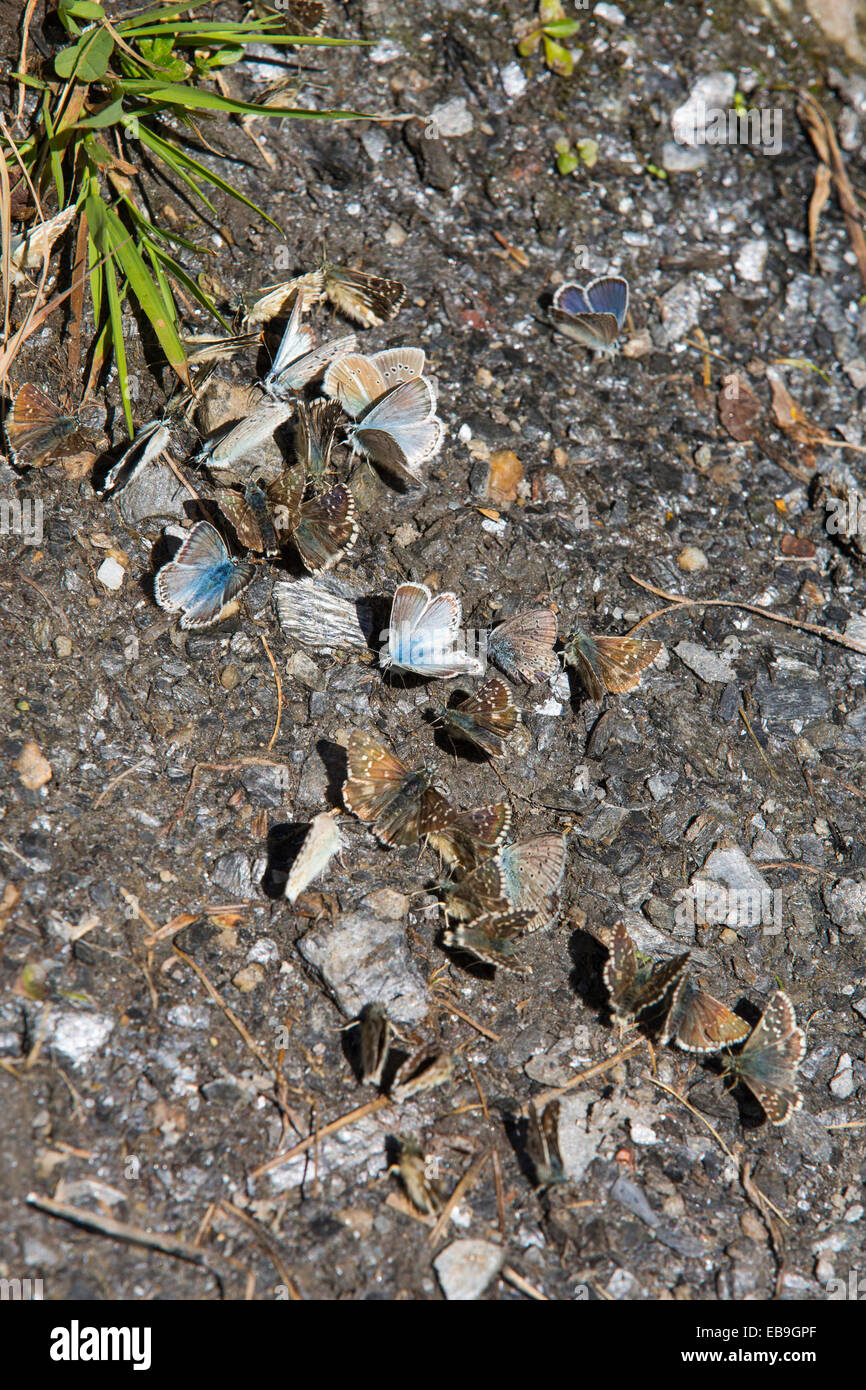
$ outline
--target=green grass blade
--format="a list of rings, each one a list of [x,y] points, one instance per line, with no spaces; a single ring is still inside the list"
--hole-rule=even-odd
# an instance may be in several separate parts
[[[135,434],[130,404],[128,368],[123,333],[121,297],[111,256],[111,247],[107,243],[104,248],[108,255],[105,265],[105,280],[110,328],[110,338],[118,373],[118,379],[127,427],[130,438]]]
[[[65,205],[65,184],[62,169],[62,155],[55,145],[55,130],[50,110],[49,95],[46,91],[43,99],[42,108],[43,120],[48,141],[49,158],[59,204],[62,209]]]
[[[187,110],[192,109],[217,111],[224,114],[254,114],[259,116],[322,120],[369,120],[402,119],[402,117],[385,118],[379,113],[366,113],[342,110],[315,111],[284,107],[266,107],[261,105],[223,97],[217,93],[190,87],[183,84],[169,84],[150,91],[146,94],[151,101],[160,105]]]
[[[259,206],[227,181],[176,145],[170,146],[152,131],[148,131],[149,136],[163,147],[163,157],[168,161],[167,151],[170,151],[173,158],[187,169],[243,204],[269,222],[278,231],[282,232],[282,228]],[[140,138],[143,138],[142,129],[140,126]]]
[[[139,125],[139,140],[153,153],[155,157],[163,162],[177,174],[179,178],[188,185],[205,204],[214,215],[218,217],[216,208],[195,180],[187,172],[177,157],[177,151],[174,146],[158,137],[144,126]]]
[[[167,267],[172,275],[183,287],[206,311],[210,313],[227,333],[231,333],[232,327],[219,311],[211,298],[204,293],[194,278],[162,248],[154,243],[148,243],[148,251]]]
[[[106,214],[111,250],[124,272],[131,292],[149,321],[171,367],[187,388],[190,384],[185,354],[175,327],[176,311],[169,292],[167,303],[150,274],[134,240],[114,210],[107,207]]]

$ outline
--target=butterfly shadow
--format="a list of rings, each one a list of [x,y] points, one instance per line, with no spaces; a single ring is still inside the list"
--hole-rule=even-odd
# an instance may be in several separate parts
[[[325,769],[327,776],[326,798],[331,808],[343,808],[343,785],[348,776],[348,757],[346,748],[325,738],[316,741],[316,751]]]
[[[482,766],[491,762],[491,756],[467,740],[460,739],[451,734],[441,723],[441,714],[433,710],[422,711],[423,722],[433,730],[433,740],[436,747],[445,754],[475,765]],[[468,692],[457,689],[449,699],[447,708],[454,708],[467,698]]]
[[[259,886],[270,899],[278,899],[283,897],[286,883],[295,860],[300,852],[310,828],[309,822],[299,823],[279,822],[269,828],[266,846],[267,864]]]
[[[533,1187],[537,1187],[536,1168],[529,1151],[529,1119],[506,1109],[502,1115],[503,1125],[507,1139],[511,1146],[522,1174]]]
[[[608,999],[602,976],[603,967],[607,957],[607,951],[595,937],[582,928],[573,932],[568,942],[568,950],[573,962],[573,968],[569,977],[569,983],[574,991],[591,1010],[609,1013]]]

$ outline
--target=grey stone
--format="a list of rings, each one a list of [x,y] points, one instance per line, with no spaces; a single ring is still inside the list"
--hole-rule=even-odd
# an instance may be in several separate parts
[[[662,147],[661,156],[661,163],[664,170],[670,173],[688,173],[695,172],[706,165],[708,157],[706,146],[694,147],[678,143],[674,141],[665,141]]]
[[[232,899],[246,900],[252,897],[254,892],[251,866],[249,858],[241,852],[233,852],[221,856],[216,862],[211,872],[211,878],[214,884],[227,892]]]
[[[733,845],[714,850],[707,858],[702,868],[691,879],[690,888],[695,900],[695,920],[723,923],[745,936],[752,935],[761,924],[767,925],[774,902],[771,886],[751,862],[739,846]]]
[[[832,921],[844,934],[853,935],[860,934],[866,926],[866,882],[845,878],[823,889],[824,902]]]
[[[843,1053],[839,1058],[834,1076],[829,1083],[830,1092],[838,1099],[843,1100],[849,1099],[856,1089],[854,1077],[852,1059],[849,1053]]]
[[[465,98],[457,97],[436,105],[429,113],[428,120],[433,123],[441,138],[451,138],[466,135],[473,130],[474,120]]]
[[[367,909],[340,916],[334,923],[311,930],[299,942],[299,949],[304,958],[319,974],[346,1018],[355,1018],[365,1003],[377,999],[386,1005],[390,1016],[395,1022],[414,1023],[425,1017],[429,1008],[429,997],[426,984],[411,958],[403,931],[393,920],[384,921]]]
[[[181,1004],[171,1008],[168,1012],[166,1020],[171,1028],[205,1029],[210,1027],[213,1020],[212,1012],[207,1005]]]
[[[285,804],[288,796],[290,771],[287,766],[256,765],[240,769],[240,780],[251,800],[256,804],[277,808]]]
[[[475,1239],[455,1240],[437,1256],[433,1263],[445,1297],[450,1301],[471,1301],[479,1299],[498,1274],[504,1261],[504,1251],[502,1247],[487,1241]]]
[[[679,280],[660,298],[661,328],[656,331],[661,347],[671,346],[681,341],[695,326],[699,321],[701,309],[701,299],[700,292],[696,284],[688,280]]]
[[[500,79],[507,98],[513,100],[522,96],[528,84],[528,79],[519,63],[512,61],[500,70]]]
[[[181,518],[185,516],[184,505],[189,499],[189,493],[165,463],[156,462],[140,470],[118,495],[118,507],[125,522],[132,527],[149,518]]]
[[[769,244],[766,238],[749,239],[742,245],[735,262],[735,269],[740,278],[752,283],[759,283],[763,281],[769,249]]]
[[[697,643],[682,641],[674,649],[675,653],[685,665],[703,680],[709,682],[733,682],[737,675],[725,657]]]
[[[115,1021],[109,1016],[92,1011],[79,1010],[69,1008],[52,1011],[47,1019],[46,1039],[52,1052],[76,1066],[81,1065],[91,1060],[106,1043],[115,1025]]]
[[[818,680],[781,672],[772,680],[763,672],[757,676],[755,691],[765,729],[776,737],[787,740],[799,734],[805,725],[828,715],[833,707],[827,688]]]

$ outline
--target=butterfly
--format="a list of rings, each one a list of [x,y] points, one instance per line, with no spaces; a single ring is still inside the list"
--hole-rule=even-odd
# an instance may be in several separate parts
[[[401,282],[376,276],[362,271],[338,266],[326,259],[322,267],[324,278],[324,293],[341,312],[365,327],[379,325],[394,318],[405,298],[407,288]]]
[[[764,1012],[740,1051],[729,1063],[726,1070],[747,1085],[760,1103],[771,1124],[784,1125],[802,1105],[803,1097],[797,1085],[797,1071],[805,1053],[806,1039],[804,1031],[796,1026],[796,1015],[790,999],[784,991],[777,991],[771,998]]]
[[[405,846],[419,843],[430,827],[430,810],[433,787],[433,772],[427,768],[411,771],[375,738],[365,731],[353,730],[348,739],[348,775],[343,786],[343,800],[346,808],[363,821],[372,823],[377,837],[385,844],[391,846]],[[433,820],[435,829],[436,814],[434,809]]]
[[[591,281],[585,288],[573,282],[562,284],[554,294],[551,311],[562,332],[594,352],[607,354],[612,352],[621,333],[628,310],[629,298],[629,285],[625,278],[617,276],[602,276]]]
[[[478,690],[457,705],[443,710],[440,717],[442,723],[452,736],[474,744],[492,757],[503,756],[507,750],[507,742],[520,720],[520,714],[505,683],[497,677],[492,677]]]
[[[354,350],[358,341],[353,333],[333,340],[316,349],[312,330],[302,322],[306,296],[299,292],[273,362],[262,384],[267,394],[276,399],[284,400],[287,394],[297,392],[322,372],[333,360]]]
[[[322,298],[324,279],[323,271],[319,268],[307,274],[278,284],[267,289],[262,295],[246,312],[244,318],[244,327],[267,322],[284,314],[293,299],[303,298],[305,312]]]
[[[427,798],[425,832],[425,840],[453,867],[463,871],[470,870],[496,850],[511,828],[512,808],[505,801],[458,812],[435,790],[430,790]]]
[[[149,422],[136,433],[132,441],[107,471],[99,484],[93,487],[98,496],[105,496],[126,486],[141,469],[158,457],[169,446],[171,431],[163,419],[157,419]]]
[[[294,581],[277,583],[274,587],[274,600],[280,625],[285,633],[299,643],[314,650],[331,651],[341,649],[368,651],[375,626],[372,610],[341,581],[331,576],[313,579],[307,577]]]
[[[210,335],[206,334],[185,336],[181,340],[184,347],[192,349],[187,355],[187,362],[190,366],[229,359],[239,352],[259,347],[262,342],[262,335],[259,331],[225,335]]]
[[[523,612],[503,621],[488,636],[487,655],[513,682],[531,684],[543,678],[556,675],[561,667],[553,649],[557,636],[557,620],[553,609],[544,607]]]
[[[749,1032],[748,1024],[721,1002],[697,987],[684,972],[673,992],[662,1037],[663,1042],[674,1042],[685,1051],[707,1055],[742,1041]]]
[[[405,582],[395,590],[389,623],[386,655],[381,658],[382,669],[394,667],[437,679],[448,679],[462,674],[483,675],[483,664],[476,658],[455,648],[462,620],[462,609],[458,597],[450,592],[441,592],[434,597],[425,585]]]
[[[208,522],[198,522],[192,528],[173,560],[161,567],[155,578],[155,594],[158,604],[169,612],[181,612],[180,627],[186,629],[197,629],[209,627],[221,619],[229,605],[252,583],[256,569],[251,562],[233,560],[218,532]]]
[[[661,1001],[682,973],[690,956],[687,952],[660,963],[654,963],[645,957],[640,957],[623,923],[617,923],[612,932],[608,958],[604,966],[603,977],[614,1015],[620,1020],[635,1019]]]
[[[437,1215],[443,1208],[443,1195],[439,1185],[429,1170],[428,1160],[421,1146],[413,1139],[399,1136],[396,1141],[397,1155],[397,1167],[405,1189],[414,1206],[421,1212],[431,1215]]]
[[[653,662],[662,650],[662,642],[618,637],[591,637],[578,629],[568,641],[564,649],[565,662],[577,668],[591,700],[600,701],[606,691],[617,694],[631,690],[639,684],[641,672]]]
[[[381,352],[372,357],[350,354],[333,364],[324,377],[325,393],[338,399],[355,422],[346,431],[354,452],[364,454],[409,487],[420,483],[416,467],[439,453],[444,436],[444,426],[436,415],[436,396],[431,382],[423,374],[424,350],[409,347]]]
[[[223,430],[205,442],[194,458],[195,463],[206,464],[212,471],[231,467],[236,462],[262,446],[293,413],[293,404],[283,401],[268,399],[261,402],[251,414],[238,421],[227,430]]]
[[[526,931],[536,931],[550,924],[556,915],[553,900],[564,878],[566,862],[566,836],[557,834],[544,834],[501,846],[494,856],[482,863],[449,891],[446,913],[465,920],[489,913],[513,912],[529,914]]]
[[[343,416],[342,408],[339,402],[320,399],[309,404],[299,397],[297,404],[297,419],[295,433],[295,454],[298,463],[313,481],[321,480],[330,470],[330,460],[338,428]]]
[[[514,938],[526,930],[532,919],[532,913],[501,911],[482,914],[470,921],[453,928],[448,928],[443,932],[442,939],[444,945],[464,952],[487,964],[515,973],[531,973],[526,965],[522,962],[514,945]]]
[[[333,856],[342,849],[344,842],[335,821],[335,812],[323,812],[314,817],[300,850],[292,865],[283,893],[290,903],[294,904],[297,898],[313,880],[323,873]]]
[[[282,536],[290,536],[306,568],[314,572],[331,568],[356,542],[358,534],[357,514],[353,497],[344,484],[338,484],[305,502],[300,501],[306,484],[302,469],[285,469],[281,476],[264,489],[249,483],[242,495],[225,488],[217,492],[218,504],[233,526],[240,542],[248,548],[272,556],[280,554]]]
[[[526,1149],[534,1167],[537,1187],[544,1188],[556,1183],[567,1181],[559,1145],[560,1102],[554,1099],[546,1105],[540,1115],[534,1103],[530,1103],[526,1139]]]
[[[5,419],[5,431],[12,462],[18,467],[41,467],[60,458],[77,454],[89,448],[89,442],[79,431],[78,416],[64,414],[55,403],[32,383],[27,382],[22,385],[13,400]]]
[[[323,27],[325,20],[325,6],[322,0],[277,0],[276,5],[267,5],[261,0],[252,0],[253,10],[258,18],[281,18],[290,32],[299,32],[305,35],[313,35]]]
[[[385,350],[369,356],[358,353],[350,353],[330,365],[325,375],[323,386],[326,395],[338,399],[346,413],[356,418],[395,386],[423,376],[426,359],[424,349],[405,346]]]
[[[17,284],[25,278],[25,271],[39,268],[50,254],[55,243],[77,215],[78,209],[73,205],[61,211],[50,218],[41,222],[22,235],[10,237],[10,260],[13,271],[13,283]]]
[[[390,1095],[396,1102],[401,1102],[424,1091],[433,1089],[441,1085],[450,1078],[453,1072],[453,1055],[447,1052],[441,1052],[434,1046],[424,1045],[409,1056],[400,1064],[390,1088]]]
[[[360,1062],[361,1080],[363,1084],[379,1085],[388,1055],[392,1029],[384,1004],[375,1002],[365,1006],[360,1016]]]

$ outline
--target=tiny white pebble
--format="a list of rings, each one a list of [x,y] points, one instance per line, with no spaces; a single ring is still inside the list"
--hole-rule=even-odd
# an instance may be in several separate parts
[[[107,557],[97,571],[97,577],[107,590],[115,591],[121,589],[125,576],[125,570],[113,557]]]
[[[463,423],[458,430],[457,439],[462,443],[467,443],[472,437],[472,431],[468,423]]]

